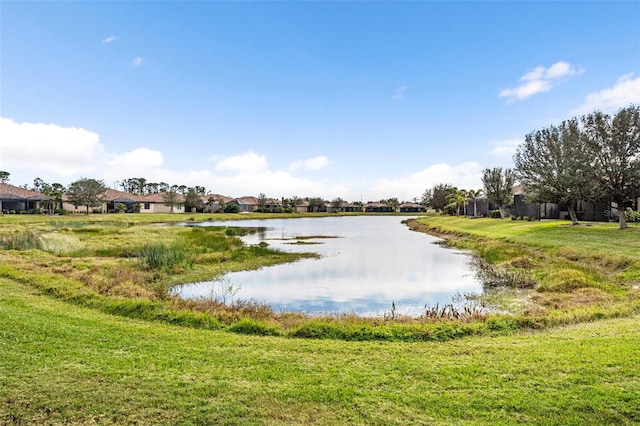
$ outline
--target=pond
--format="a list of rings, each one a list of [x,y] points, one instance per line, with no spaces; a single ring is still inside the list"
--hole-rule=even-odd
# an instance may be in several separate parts
[[[320,259],[305,259],[292,263],[282,264],[253,271],[229,273],[219,281],[194,283],[175,287],[174,292],[184,298],[212,297],[227,300],[250,300],[271,305],[276,311],[337,314],[354,312],[358,314],[375,316],[390,311],[394,302],[397,314],[420,315],[427,306],[449,304],[463,293],[480,293],[482,286],[472,267],[472,258],[466,253],[437,245],[438,238],[411,230],[401,221],[410,217],[392,216],[337,216],[333,217],[205,222],[195,226],[226,226],[255,228],[259,231],[241,238],[246,244],[253,245],[265,242],[272,248],[289,251],[319,253]]]

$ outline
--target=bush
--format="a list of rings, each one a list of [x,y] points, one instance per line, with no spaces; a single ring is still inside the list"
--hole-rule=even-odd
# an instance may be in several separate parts
[[[239,213],[239,206],[236,204],[227,204],[224,209],[224,213]]]
[[[501,218],[501,214],[499,209],[495,209],[497,210],[492,210],[490,213],[490,217],[493,218],[499,219]]]
[[[314,338],[318,339],[322,338],[337,339],[341,339],[345,338],[344,331],[341,327],[332,324],[320,322],[312,322],[310,321],[291,331],[290,334],[291,337],[308,338]]]
[[[640,222],[640,212],[636,211],[634,211],[630,208],[625,209],[625,215],[627,223],[628,222]]]
[[[244,319],[229,327],[228,330],[235,333],[253,335],[272,336],[276,336],[280,335],[279,331],[274,327],[269,325],[262,322],[249,319]]]
[[[447,214],[448,215],[455,215],[458,207],[456,203],[449,203],[451,204],[447,204],[443,209],[443,213]]]

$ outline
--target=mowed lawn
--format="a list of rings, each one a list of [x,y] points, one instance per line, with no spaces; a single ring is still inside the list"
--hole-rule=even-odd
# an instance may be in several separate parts
[[[575,266],[583,265],[592,272],[602,275],[601,281],[621,284],[628,287],[640,285],[640,226],[636,223],[630,223],[627,229],[619,229],[618,223],[604,223],[584,222],[578,226],[571,226],[570,222],[557,220],[547,221],[500,220],[483,218],[473,219],[461,217],[441,216],[431,216],[418,219],[420,223],[437,231],[458,233],[482,240],[511,244],[512,248],[518,246],[528,251],[528,255],[539,256],[542,262],[548,263],[538,265],[541,269],[567,260],[575,262]],[[491,243],[498,252],[494,255],[508,261],[514,254],[508,254],[509,248]],[[469,247],[485,256],[483,243],[472,242]]]
[[[7,279],[0,279],[0,424],[424,424],[553,424],[570,425],[637,424],[640,420],[640,317],[607,320],[536,332],[523,332],[506,336],[466,338],[443,343],[361,342],[244,336],[222,331],[206,331],[145,322],[106,315],[53,299]]]
[[[629,229],[620,230],[618,223],[583,222],[578,226],[572,226],[570,222],[557,220],[543,221],[502,220],[483,218],[472,219],[464,217],[440,216],[430,216],[417,219],[421,222],[455,232],[461,232],[480,237],[493,238],[545,248],[565,248],[584,253],[596,253],[604,255],[622,255],[636,258],[640,257],[640,226],[635,223],[629,223]]]

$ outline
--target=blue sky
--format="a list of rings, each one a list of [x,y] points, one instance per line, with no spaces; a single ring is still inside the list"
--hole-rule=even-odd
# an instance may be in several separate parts
[[[31,184],[34,178],[67,184],[82,176],[102,179],[111,187],[124,178],[145,177],[150,181],[204,186],[211,192],[234,196],[265,194],[270,197],[311,196],[369,201],[392,197],[410,200],[438,182],[470,189],[479,187],[482,168],[510,165],[515,147],[528,132],[595,109],[611,113],[632,103],[640,103],[640,2],[446,1],[422,2],[299,2],[7,1],[0,1],[0,169],[11,172],[11,184]]]

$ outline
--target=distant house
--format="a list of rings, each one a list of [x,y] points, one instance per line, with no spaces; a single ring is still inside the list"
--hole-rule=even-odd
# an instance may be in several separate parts
[[[36,209],[40,209],[40,202],[47,200],[47,196],[41,192],[29,190],[4,183],[0,183],[0,209],[3,213],[29,211],[35,211]]]
[[[298,204],[295,208],[295,212],[300,213],[305,213],[309,211],[309,202],[305,200],[302,200],[299,205]]]
[[[330,203],[326,204],[326,212],[332,213],[335,212],[360,212],[362,211],[361,207],[355,204],[344,201],[343,201],[340,206],[338,210]]]
[[[102,211],[110,213],[124,212],[131,213],[136,212],[138,209],[140,196],[108,188],[105,192],[105,196]]]
[[[361,206],[360,206],[356,204],[345,202],[343,202],[341,206],[341,211],[346,212],[361,212],[362,210]]]
[[[378,213],[385,212],[394,212],[394,208],[390,206],[382,203],[376,202],[371,202],[373,203],[368,203],[363,206],[365,212],[374,212]]]
[[[399,211],[402,212],[426,212],[426,207],[422,205],[415,203],[409,202],[405,202],[399,206]]]
[[[282,212],[284,208],[282,201],[278,199],[268,198],[266,201],[265,207],[264,207],[266,211],[277,212]]]
[[[544,203],[528,201],[526,195],[521,186],[514,187],[514,201],[510,209],[510,215],[517,217],[529,217],[535,219],[569,219],[569,207],[567,203],[554,203],[548,202]],[[595,201],[577,201],[573,206],[576,216],[579,221],[589,221],[598,222],[617,221],[619,213],[627,207],[633,208],[633,202],[625,203],[622,209],[618,209],[616,204],[611,202]]]
[[[131,213],[139,211],[138,207],[140,206],[140,196],[123,192],[115,189],[107,188],[103,196],[103,203],[99,206],[93,207],[93,210],[102,213],[113,213],[124,212]],[[84,206],[76,206],[71,203],[68,196],[64,194],[62,208],[67,211],[74,212],[83,213],[87,212]]]
[[[218,194],[208,194],[201,197],[203,205],[203,212],[212,213],[216,213],[224,211],[224,206],[234,198]]]
[[[138,198],[140,205],[140,213],[172,213],[172,207],[165,204],[164,193],[160,193],[152,194],[144,196],[139,196]],[[183,194],[177,194],[177,198],[178,204],[173,206],[173,213],[185,213],[184,198]]]
[[[256,211],[258,207],[258,201],[256,197],[248,196],[236,198],[229,201],[227,204],[236,204],[238,207],[238,212],[243,213],[248,213]]]

